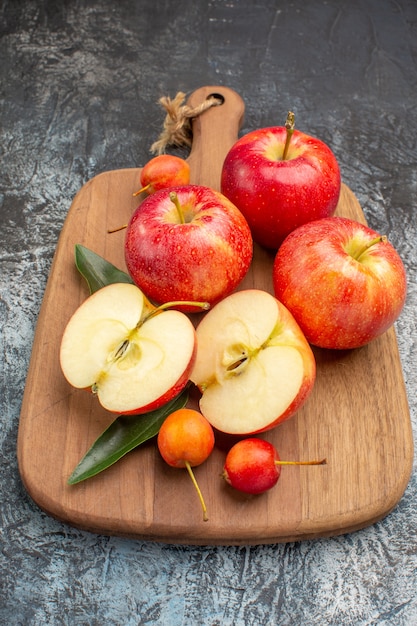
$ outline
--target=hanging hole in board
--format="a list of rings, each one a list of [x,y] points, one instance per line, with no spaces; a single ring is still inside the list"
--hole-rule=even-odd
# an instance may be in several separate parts
[[[215,99],[218,101],[218,106],[223,105],[225,100],[224,96],[218,93],[212,93],[207,96],[206,100]]]

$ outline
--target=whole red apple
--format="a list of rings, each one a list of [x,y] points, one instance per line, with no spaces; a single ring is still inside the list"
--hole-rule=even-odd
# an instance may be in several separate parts
[[[406,298],[406,273],[399,254],[387,239],[368,227],[354,220],[334,216],[303,225],[290,234],[282,244],[275,258],[273,270],[273,280],[275,295],[292,313],[310,343],[323,348],[344,349],[356,348],[364,345],[387,330],[399,316]]]
[[[328,146],[320,140],[294,129],[289,123],[287,127],[274,127],[264,128],[250,132],[238,140],[231,148],[224,161],[221,178],[221,191],[239,208],[246,218],[251,229],[254,241],[267,248],[277,249],[286,236],[297,227],[310,221],[333,215],[340,195],[341,179],[338,163],[334,154]]]
[[[248,271],[252,259],[253,243],[249,226],[240,211],[221,193],[207,187],[196,185],[187,185],[167,190],[161,190],[147,197],[133,214],[126,231],[125,254],[127,268],[133,280],[144,292],[148,298],[158,303],[187,300],[207,302],[213,304],[234,290]],[[195,308],[183,306],[178,308],[191,311]]]

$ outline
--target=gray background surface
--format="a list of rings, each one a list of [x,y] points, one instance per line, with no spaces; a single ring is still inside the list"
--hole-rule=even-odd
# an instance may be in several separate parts
[[[379,625],[410,626],[417,623],[417,483],[415,470],[401,502],[389,516],[373,526],[350,535],[301,543],[251,547],[190,547],[142,542],[85,533],[49,518],[34,504],[21,485],[16,458],[16,442],[20,408],[37,318],[56,242],[74,195],[85,182],[102,171],[143,165],[150,157],[149,149],[161,130],[163,114],[156,102],[160,96],[192,91],[200,86],[224,84],[236,90],[247,104],[243,133],[258,127],[282,124],[288,109],[295,110],[299,127],[330,144],[340,163],[343,181],[355,192],[372,227],[387,234],[404,259],[409,279],[408,300],[396,326],[413,427],[416,434],[416,380],[417,156],[417,3],[413,0],[290,1],[270,0],[140,0],[1,0],[0,5],[1,162],[0,173],[0,345],[1,349],[0,436],[0,623],[10,625],[166,625],[170,626]]]

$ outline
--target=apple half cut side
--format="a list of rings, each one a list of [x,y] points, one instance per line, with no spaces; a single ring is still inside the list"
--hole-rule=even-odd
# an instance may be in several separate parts
[[[176,310],[159,310],[151,305],[138,287],[124,282],[106,286],[88,297],[73,314],[64,330],[60,350],[60,362],[63,374],[69,383],[76,388],[90,389],[97,397],[101,405],[109,411],[124,414],[138,414],[157,409],[178,394],[186,385],[196,357],[196,335],[194,327],[186,315]]]
[[[197,355],[190,379],[201,391],[200,411],[217,430],[230,434],[252,434],[269,430],[290,417],[304,404],[314,385],[316,374],[316,362],[311,348],[290,312],[273,295],[261,290],[249,289],[236,292],[224,299],[208,312],[197,327]]]

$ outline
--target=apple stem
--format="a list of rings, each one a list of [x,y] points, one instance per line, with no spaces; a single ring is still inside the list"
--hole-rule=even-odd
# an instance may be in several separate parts
[[[286,140],[284,148],[282,160],[286,160],[288,151],[292,136],[294,132],[295,126],[295,116],[293,112],[289,111],[287,117],[285,124],[286,132]]]
[[[177,300],[179,301],[174,301],[162,304],[157,308],[162,310],[176,306],[195,306],[196,308],[200,308],[207,311],[210,307],[210,302],[195,301],[191,301]]]
[[[177,211],[181,225],[182,224],[186,223],[185,222],[184,214],[177,195],[174,191],[169,194],[170,199],[174,204],[177,210]]]
[[[389,240],[388,239],[386,235],[379,235],[373,239],[369,242],[365,243],[359,250],[353,252],[350,252],[351,256],[358,261],[360,261],[360,257],[366,252],[374,245],[383,242],[381,243],[385,243]]]
[[[139,195],[143,192],[147,190],[151,185],[151,183],[148,183],[148,184],[140,189],[134,193],[132,194],[134,198],[135,197]]]
[[[190,476],[198,495],[199,499],[200,500],[203,512],[203,521],[208,521],[207,510],[205,502],[203,496],[199,487],[196,479],[191,467],[190,463],[186,460],[185,462],[185,466]]]
[[[305,461],[286,461],[276,460],[275,463],[277,465],[324,465],[328,464],[326,459],[321,459],[323,460]]]
[[[207,311],[210,307],[210,302],[189,301],[179,300],[164,303],[153,309],[139,322],[138,327],[144,324],[148,320],[158,314],[168,309],[173,308],[177,306],[191,306],[202,309],[203,311]]]

